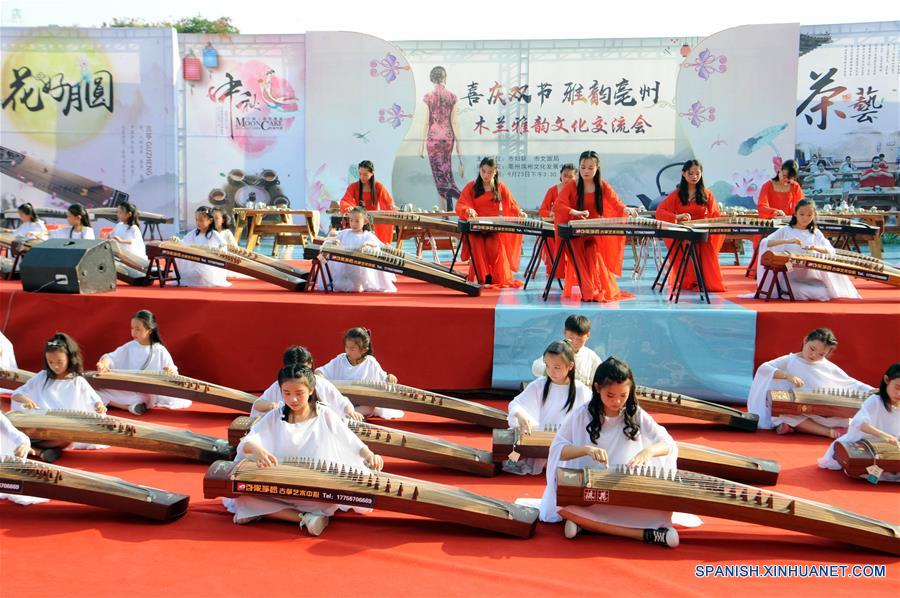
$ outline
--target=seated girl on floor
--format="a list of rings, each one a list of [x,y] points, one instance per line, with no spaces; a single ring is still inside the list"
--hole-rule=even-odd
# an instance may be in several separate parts
[[[126,201],[121,203],[117,207],[117,223],[111,232],[110,237],[117,245],[120,250],[124,250],[144,259],[147,259],[146,248],[139,225],[139,216],[138,211],[135,205]]]
[[[73,203],[67,208],[66,217],[68,225],[62,228],[50,232],[50,238],[82,239],[95,239],[95,235],[90,222],[90,218],[88,213],[84,206],[78,203]]]
[[[21,223],[13,232],[14,237],[29,240],[37,240],[42,241],[48,239],[48,231],[44,222],[38,215],[35,209],[31,203],[25,203],[17,207],[18,215]]]
[[[23,460],[30,456],[32,451],[29,437],[14,427],[6,416],[0,411],[0,458],[4,457],[8,458],[12,457]],[[9,494],[0,492],[0,500],[5,499],[20,505],[26,505],[47,502],[48,499],[26,496],[18,494]]]
[[[784,434],[798,431],[836,439],[846,432],[849,421],[845,418],[810,415],[782,415],[772,418],[769,392],[773,390],[788,390],[802,387],[806,390],[828,389],[872,392],[874,388],[850,377],[839,367],[828,359],[839,343],[832,331],[825,328],[817,328],[805,337],[800,352],[788,354],[762,364],[758,369],[752,382],[747,404],[748,411],[759,416],[758,428],[769,429],[774,427],[777,433]]]
[[[395,282],[396,278],[395,274],[343,263],[332,261],[328,263],[328,270],[331,274],[334,291],[345,292],[396,292]],[[361,207],[355,207],[350,210],[349,217],[349,228],[338,231],[334,236],[328,238],[324,243],[337,245],[347,249],[364,251],[368,248],[376,249],[384,246],[378,237],[371,231],[366,210]],[[319,259],[323,262],[327,260],[326,255],[320,255]]]
[[[227,279],[228,270],[209,265],[196,263],[188,260],[178,259],[177,264],[181,278],[180,285],[195,287],[227,287],[232,285]],[[226,243],[222,236],[215,230],[211,207],[201,206],[195,212],[195,220],[196,228],[187,233],[180,241],[187,245],[211,248],[225,247]]]

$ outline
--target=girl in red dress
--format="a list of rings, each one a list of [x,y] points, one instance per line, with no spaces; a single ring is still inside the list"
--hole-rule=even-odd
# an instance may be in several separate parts
[[[553,208],[559,193],[567,183],[575,180],[576,176],[576,168],[574,164],[570,163],[566,163],[561,167],[560,174],[560,182],[550,187],[547,191],[539,210],[540,218],[553,220]],[[559,242],[554,238],[547,240],[546,249],[544,254],[544,258],[547,274],[549,275],[552,263],[558,251]],[[566,257],[564,253],[557,268],[556,277],[561,279],[565,278],[566,266]]]
[[[340,203],[340,211],[345,214],[359,205],[369,211],[378,210],[398,210],[391,195],[382,183],[375,180],[374,171],[374,164],[368,160],[364,160],[358,164],[359,181],[349,184]],[[381,242],[389,245],[393,238],[393,225],[374,225],[374,232]]]
[[[469,238],[472,248],[472,256],[469,255],[468,247],[463,245],[462,260],[471,259],[475,267],[469,269],[468,280],[475,280],[475,268],[485,284],[493,284],[501,287],[522,286],[522,282],[513,279],[513,272],[518,270],[521,253],[522,235],[502,233],[471,234]],[[493,158],[483,158],[479,166],[479,177],[465,186],[457,202],[456,212],[461,220],[477,217],[489,216],[526,217],[508,189],[499,179],[499,171]]]
[[[663,221],[684,224],[690,227],[690,221],[720,217],[721,213],[713,193],[705,188],[702,177],[702,164],[697,160],[689,160],[684,163],[680,182],[676,190],[669,194],[656,210],[656,218]],[[719,251],[724,241],[724,235],[711,235],[708,241],[696,244],[694,249],[698,250],[700,264],[706,288],[710,292],[725,292],[725,288],[718,259]],[[693,268],[689,264],[683,280],[683,289],[697,290],[698,286]]]
[[[801,186],[797,181],[798,173],[796,162],[792,160],[787,160],[783,164],[777,175],[762,186],[757,206],[759,217],[768,219],[794,214],[796,205],[804,196]]]

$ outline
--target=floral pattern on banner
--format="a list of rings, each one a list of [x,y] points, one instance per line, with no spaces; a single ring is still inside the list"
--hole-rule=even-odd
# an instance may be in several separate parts
[[[770,178],[769,175],[761,170],[756,169],[746,171],[743,173],[734,173],[732,176],[732,186],[731,191],[733,195],[740,197],[750,197],[756,202],[758,198],[762,185]]]
[[[700,127],[701,124],[705,122],[711,122],[715,120],[716,107],[708,106],[704,106],[700,101],[696,101],[691,106],[688,112],[680,113],[678,114],[687,118],[694,127]]]
[[[723,55],[716,56],[708,49],[703,49],[697,56],[693,62],[686,62],[682,64],[683,68],[691,68],[695,70],[700,78],[704,80],[708,80],[712,74],[726,72],[727,68],[727,57]]]
[[[402,125],[403,119],[407,118],[411,119],[414,115],[410,114],[404,113],[402,108],[399,104],[395,103],[388,109],[379,109],[378,113],[379,115],[378,119],[379,123],[387,123],[391,124],[392,128],[397,129]]]
[[[401,65],[397,57],[389,53],[381,60],[374,59],[370,61],[370,76],[375,77],[382,76],[388,84],[395,81],[400,71],[411,71],[410,65]]]

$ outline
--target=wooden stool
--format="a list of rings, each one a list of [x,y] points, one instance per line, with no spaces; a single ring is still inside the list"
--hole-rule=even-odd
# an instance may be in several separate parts
[[[786,294],[791,302],[795,300],[787,273],[788,269],[785,267],[777,267],[763,266],[764,270],[754,297],[759,298],[764,297],[767,303],[775,291],[777,294],[778,298],[782,298]],[[785,290],[778,281],[779,275],[781,275],[785,284]],[[770,274],[773,276],[766,289],[766,282]]]

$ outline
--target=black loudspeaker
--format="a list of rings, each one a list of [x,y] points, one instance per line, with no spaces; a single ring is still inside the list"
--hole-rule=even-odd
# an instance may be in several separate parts
[[[116,286],[116,271],[110,242],[105,240],[50,239],[34,246],[21,257],[20,273],[24,291],[32,292],[38,291],[42,292],[88,294],[113,291]]]

